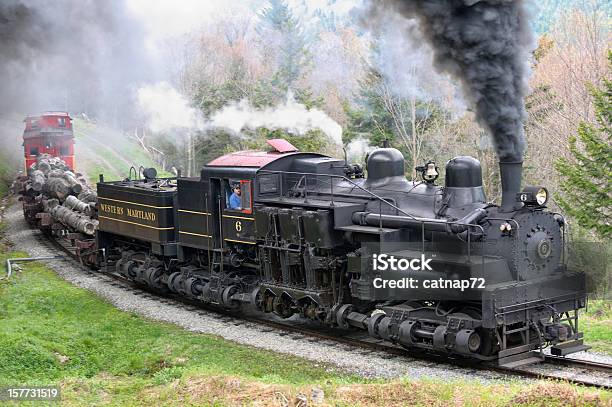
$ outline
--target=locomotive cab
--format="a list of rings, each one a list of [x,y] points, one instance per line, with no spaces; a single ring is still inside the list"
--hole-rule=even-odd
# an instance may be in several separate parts
[[[37,156],[45,154],[62,159],[73,171],[75,169],[74,150],[74,138],[71,118],[67,112],[47,112],[39,116],[29,116],[24,119],[25,127],[23,135],[23,144],[26,169],[36,162]]]

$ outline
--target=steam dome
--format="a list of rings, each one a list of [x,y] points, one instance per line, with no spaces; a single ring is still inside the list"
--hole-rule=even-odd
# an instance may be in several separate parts
[[[475,158],[468,156],[458,156],[448,161],[446,167],[445,186],[450,188],[459,187],[482,187],[482,171],[480,162]]]
[[[444,197],[449,207],[460,207],[477,203],[486,203],[486,197],[482,183],[482,171],[480,162],[475,158],[468,156],[460,156],[452,159],[447,162],[446,167]]]
[[[405,173],[404,156],[400,151],[394,148],[379,148],[370,153],[367,162],[367,182],[369,185],[378,184],[388,184],[396,182],[406,182]]]

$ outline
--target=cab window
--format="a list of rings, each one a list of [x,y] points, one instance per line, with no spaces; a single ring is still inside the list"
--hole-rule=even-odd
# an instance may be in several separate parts
[[[252,199],[251,180],[228,179],[224,181],[225,187],[225,199],[226,209],[237,211],[244,213],[252,213]]]

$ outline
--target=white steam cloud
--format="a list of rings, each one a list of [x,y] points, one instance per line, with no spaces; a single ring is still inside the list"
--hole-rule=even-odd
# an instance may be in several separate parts
[[[155,132],[166,132],[173,129],[180,128],[188,128],[196,130],[203,130],[205,127],[205,121],[200,111],[190,106],[189,101],[167,82],[161,82],[156,84],[144,86],[137,91],[137,97],[138,105],[147,122],[150,129]]]
[[[368,152],[372,151],[375,147],[369,144],[369,142],[366,138],[359,136],[350,142],[346,147],[346,151],[347,159],[351,162],[359,162],[364,161],[365,156]]]
[[[284,103],[276,106],[262,109],[255,108],[246,99],[239,102],[230,103],[212,115],[207,125],[218,128],[225,128],[237,133],[244,129],[254,129],[262,127],[270,129],[284,129],[295,134],[304,135],[310,130],[319,129],[324,133],[335,143],[341,145],[342,127],[322,111],[317,109],[307,109],[305,105],[296,102],[290,91]]]
[[[190,105],[189,101],[167,82],[161,82],[156,84],[144,86],[137,91],[138,106],[150,129],[155,132],[167,132],[174,129],[189,129],[195,131],[204,131],[216,128],[221,128],[239,134],[246,129],[266,128],[272,130],[283,129],[293,134],[304,135],[309,131],[319,129],[338,145],[342,145],[342,127],[324,112],[315,108],[309,109],[304,105],[295,101],[293,94],[289,92],[285,101],[277,106],[259,109],[254,107],[246,99],[228,104],[205,119],[200,111]]]

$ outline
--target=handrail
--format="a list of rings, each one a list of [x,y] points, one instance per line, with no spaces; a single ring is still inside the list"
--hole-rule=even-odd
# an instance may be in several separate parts
[[[566,226],[567,228],[567,223],[563,214],[558,212],[550,212],[553,216],[557,215],[561,217],[563,221],[562,230],[562,257],[561,261],[563,265],[566,265],[566,251],[568,250],[566,244],[566,238],[568,238],[567,233]]]
[[[327,176],[331,178],[338,178],[348,182],[355,187],[365,192],[373,197],[395,209],[405,215],[416,221],[420,221],[416,217],[406,212],[400,208],[385,199],[374,193],[362,187],[351,180],[345,176],[330,174],[304,173],[285,171],[260,170],[259,173],[284,174],[288,174],[310,176]],[[307,183],[304,187],[307,188]]]
[[[514,240],[518,242],[520,228],[520,224],[516,220],[512,218],[494,217],[490,217],[486,219],[489,221],[500,221],[513,222],[516,226],[516,231],[514,234]],[[520,274],[517,270],[516,277],[516,281],[519,282],[520,280]]]

